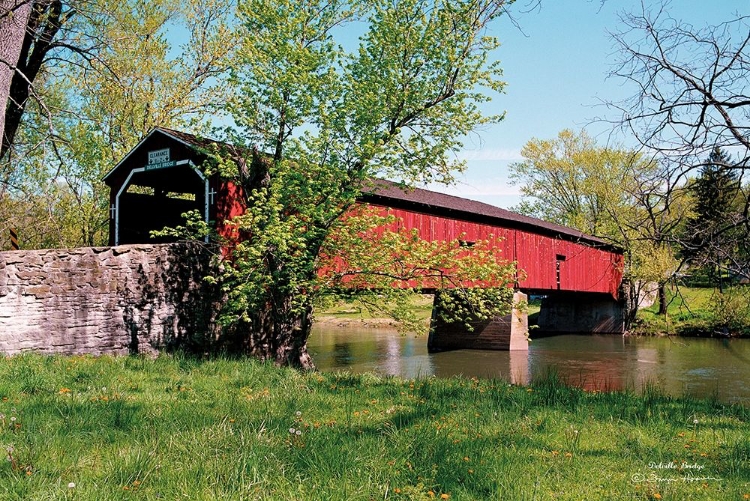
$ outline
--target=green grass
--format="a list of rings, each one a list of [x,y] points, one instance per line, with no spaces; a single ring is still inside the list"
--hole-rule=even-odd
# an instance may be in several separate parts
[[[727,323],[732,334],[736,336],[750,336],[750,314],[747,310],[750,305],[750,290],[745,287],[729,288],[722,296],[717,289],[681,286],[667,289],[668,310],[666,316],[658,314],[658,303],[640,310],[634,331],[639,334],[656,335],[662,334],[692,336],[715,335]],[[717,315],[716,311],[722,311],[724,315]],[[716,306],[721,301],[722,306]]]
[[[372,375],[301,373],[245,360],[199,360],[164,356],[157,359],[23,356],[0,360],[0,446],[9,459],[0,463],[0,500],[119,500],[136,499],[247,500],[415,500],[448,497],[453,500],[707,499],[740,500],[750,493],[750,409],[711,401],[665,397],[649,386],[641,397],[628,393],[589,393],[563,386],[553,375],[526,388],[491,380],[447,379],[406,380]],[[654,466],[684,463],[701,467],[701,471]]]
[[[354,301],[346,301],[342,300],[331,306],[329,306],[316,313],[316,320],[347,320],[354,321],[363,320],[382,319],[374,316],[363,306]],[[412,299],[411,308],[420,320],[429,321],[432,311],[433,299],[432,295],[425,294],[423,295],[417,295]]]

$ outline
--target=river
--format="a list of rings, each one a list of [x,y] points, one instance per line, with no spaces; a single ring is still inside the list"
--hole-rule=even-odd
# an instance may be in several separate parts
[[[564,335],[535,339],[530,344],[528,352],[505,352],[466,350],[438,353],[427,353],[427,336],[400,335],[393,330],[321,326],[314,327],[308,346],[318,368],[323,371],[375,372],[386,375],[398,375],[406,378],[462,376],[488,378],[501,378],[516,384],[527,384],[534,378],[553,370],[568,383],[590,390],[614,390],[631,389],[639,392],[647,385],[654,384],[664,392],[675,396],[688,395],[703,397],[716,396],[721,402],[750,404],[750,340],[681,338],[625,337],[618,335]]]

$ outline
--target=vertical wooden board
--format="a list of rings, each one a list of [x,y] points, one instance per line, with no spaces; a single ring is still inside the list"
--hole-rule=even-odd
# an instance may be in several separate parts
[[[450,241],[459,238],[471,242],[488,239],[492,236],[501,240],[495,244],[500,247],[503,257],[509,261],[517,261],[519,270],[525,271],[527,278],[519,283],[520,288],[542,290],[553,290],[557,288],[557,254],[565,256],[560,268],[561,289],[573,291],[602,292],[616,296],[622,276],[622,256],[606,250],[597,249],[584,244],[541,235],[532,232],[507,228],[400,209],[390,209],[390,213],[402,219],[402,228],[409,230],[416,228],[421,238],[428,240]]]

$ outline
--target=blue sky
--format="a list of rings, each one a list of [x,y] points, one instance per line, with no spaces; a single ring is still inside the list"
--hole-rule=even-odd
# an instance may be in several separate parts
[[[493,27],[493,33],[502,43],[496,54],[502,65],[507,86],[505,94],[495,97],[487,112],[496,113],[505,110],[508,114],[503,122],[481,132],[479,138],[469,137],[460,156],[468,161],[468,170],[454,187],[429,186],[433,189],[507,208],[519,203],[518,188],[510,185],[507,178],[509,163],[521,160],[520,150],[527,141],[535,137],[543,139],[553,138],[564,128],[580,129],[585,127],[589,133],[605,142],[607,130],[601,125],[588,125],[595,116],[606,115],[606,110],[598,105],[601,101],[622,99],[630,94],[622,81],[607,77],[613,68],[616,50],[607,32],[617,31],[620,24],[618,15],[624,11],[640,11],[642,2],[633,0],[548,0],[543,0],[538,8],[526,13],[521,13],[527,0],[518,0],[514,6],[518,28],[505,18]],[[675,0],[668,5],[669,15],[698,27],[727,20],[736,12],[750,13],[750,0]],[[648,5],[657,3],[643,0]]]

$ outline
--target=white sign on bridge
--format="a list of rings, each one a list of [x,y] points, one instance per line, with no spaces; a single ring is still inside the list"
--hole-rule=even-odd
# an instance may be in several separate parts
[[[170,150],[167,148],[148,152],[148,165],[168,163],[170,160]]]

